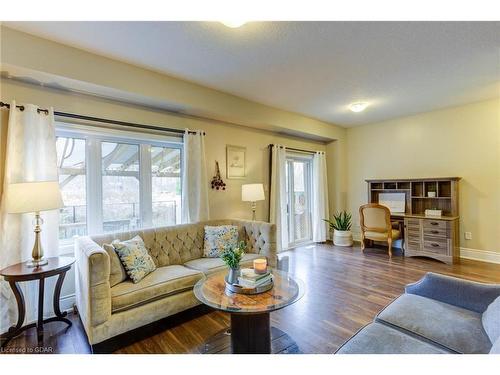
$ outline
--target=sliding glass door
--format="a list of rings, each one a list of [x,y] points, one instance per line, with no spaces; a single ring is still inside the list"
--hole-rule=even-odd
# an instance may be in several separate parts
[[[309,242],[312,240],[311,222],[311,181],[312,161],[309,157],[293,156],[287,156],[287,207],[288,219],[289,241],[289,246],[292,247],[302,243]]]

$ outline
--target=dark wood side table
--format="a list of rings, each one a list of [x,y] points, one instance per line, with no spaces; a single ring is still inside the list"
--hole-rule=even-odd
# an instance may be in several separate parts
[[[48,264],[36,268],[28,267],[26,262],[16,264],[0,270],[0,274],[9,284],[15,296],[18,307],[18,320],[15,326],[10,327],[8,331],[0,337],[0,347],[4,347],[12,339],[27,329],[37,327],[37,336],[39,343],[43,338],[43,324],[55,321],[61,321],[67,323],[70,327],[73,323],[66,318],[67,312],[61,312],[59,303],[62,286],[67,271],[71,269],[75,259],[71,257],[49,257]],[[24,297],[18,282],[38,280],[39,284],[38,307],[38,318],[37,322],[23,326],[26,313],[26,307]],[[43,319],[44,296],[45,278],[58,275],[53,298],[53,305],[55,316],[47,319]]]

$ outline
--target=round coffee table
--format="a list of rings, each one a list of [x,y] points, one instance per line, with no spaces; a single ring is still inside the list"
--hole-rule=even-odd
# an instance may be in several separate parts
[[[215,309],[231,313],[230,342],[228,339],[228,332],[219,333],[211,342],[212,343],[218,342],[219,349],[229,349],[230,352],[242,354],[247,353],[271,353],[271,334],[281,336],[288,336],[281,331],[270,326],[270,312],[286,307],[299,300],[304,294],[305,289],[303,282],[285,272],[273,269],[274,287],[270,290],[261,294],[249,295],[226,292],[224,279],[228,272],[226,269],[209,275],[197,282],[194,288],[194,294],[201,302]],[[202,352],[211,352],[210,342],[205,345],[206,349]]]

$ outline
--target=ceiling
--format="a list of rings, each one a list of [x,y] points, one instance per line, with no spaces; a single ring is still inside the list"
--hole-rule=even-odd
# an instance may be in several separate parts
[[[252,22],[234,30],[216,22],[4,22],[6,26],[112,58],[191,81],[245,98],[347,127],[375,122],[432,110],[498,97],[500,93],[500,22]],[[348,104],[357,101],[366,101],[371,105],[364,112],[355,113],[348,111]]]

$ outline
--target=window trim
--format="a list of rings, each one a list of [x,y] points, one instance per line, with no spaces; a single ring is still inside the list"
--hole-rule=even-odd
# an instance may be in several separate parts
[[[183,166],[183,140],[182,136],[177,137],[161,135],[150,132],[133,132],[105,127],[101,127],[56,121],[55,126],[56,137],[68,137],[80,139],[84,139],[86,143],[85,149],[86,205],[87,235],[94,235],[103,234],[102,169],[102,142],[123,143],[137,145],[139,149],[139,199],[141,228],[151,227],[153,215],[151,159],[150,154],[151,147],[161,147],[179,149],[180,153],[180,170],[182,174]],[[70,254],[74,252],[74,239],[59,239],[59,246],[61,254]],[[182,195],[182,175],[180,180]]]

